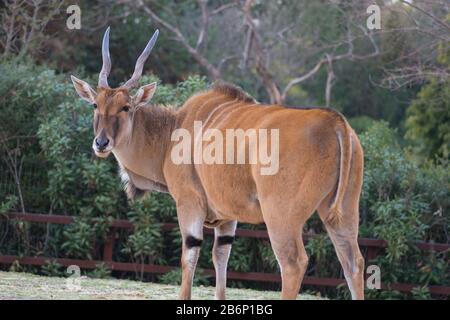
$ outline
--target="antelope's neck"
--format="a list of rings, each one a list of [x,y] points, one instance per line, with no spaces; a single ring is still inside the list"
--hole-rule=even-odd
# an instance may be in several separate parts
[[[160,184],[166,185],[166,181],[163,172],[163,165],[170,143],[170,139],[172,131],[175,125],[175,112],[164,107],[156,106],[149,106],[136,111],[128,141],[123,142],[112,151],[122,167],[136,175]]]

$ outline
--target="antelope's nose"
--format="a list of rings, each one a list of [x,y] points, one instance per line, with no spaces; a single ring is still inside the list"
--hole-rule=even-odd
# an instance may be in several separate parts
[[[110,142],[108,138],[104,137],[99,137],[95,139],[95,142],[96,146],[100,151],[105,149],[108,146],[109,142]]]

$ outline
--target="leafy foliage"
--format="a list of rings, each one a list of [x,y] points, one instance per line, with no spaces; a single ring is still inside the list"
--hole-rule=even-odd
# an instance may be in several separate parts
[[[55,261],[53,260],[49,260],[46,264],[42,266],[41,271],[44,275],[48,276],[59,277],[63,275],[64,275],[63,268],[63,266]]]
[[[106,264],[102,263],[98,264],[97,264],[95,269],[92,271],[88,273],[88,275],[90,278],[101,279],[107,279],[111,278],[111,270]]]
[[[163,222],[177,222],[174,202],[168,195],[152,194],[139,201],[128,203],[124,195],[114,159],[95,159],[91,152],[92,131],[92,109],[76,97],[67,77],[44,68],[24,64],[16,68],[21,77],[12,80],[8,77],[0,78],[0,90],[11,90],[15,94],[4,97],[0,106],[14,118],[6,127],[9,132],[27,129],[24,134],[36,135],[37,143],[27,145],[25,162],[35,158],[43,159],[39,164],[39,186],[38,191],[25,189],[25,194],[39,191],[39,201],[25,203],[38,211],[76,216],[75,222],[67,226],[30,226],[33,237],[26,239],[20,231],[26,229],[24,224],[11,229],[13,222],[0,220],[2,254],[24,254],[26,247],[30,254],[87,259],[100,259],[102,250],[111,221],[114,217],[133,221],[134,229],[131,233],[117,231],[116,236],[121,240],[116,243],[113,260],[178,266],[180,256],[181,238],[179,231],[162,232],[160,226]],[[357,118],[352,121],[361,133],[360,137],[365,154],[365,167],[363,191],[361,199],[361,236],[385,238],[389,245],[374,262],[382,269],[382,281],[386,283],[405,282],[421,284],[408,298],[430,298],[425,286],[433,284],[448,285],[450,281],[448,253],[422,252],[413,245],[413,241],[449,242],[450,226],[448,214],[450,197],[448,160],[422,161],[398,138],[399,134],[386,123],[367,118]],[[229,263],[229,270],[245,272],[279,272],[278,265],[269,242],[254,239],[238,238],[234,244]],[[332,246],[318,218],[314,216],[304,229],[315,236],[305,245],[311,260],[307,275],[325,277],[341,277],[341,270]],[[140,83],[159,82],[153,102],[179,106],[192,94],[207,87],[208,83],[204,77],[192,76],[177,85],[162,84],[155,76],[144,76]],[[178,284],[180,277],[179,269],[159,277],[149,277],[139,270],[134,274],[126,274],[122,276]],[[205,238],[200,258],[199,268],[211,268],[211,238]],[[0,194],[0,213],[17,208],[17,195]],[[374,298],[400,298],[406,296],[394,291],[381,292],[368,290],[366,296]],[[278,285],[231,281],[230,286],[267,288],[276,289]],[[58,275],[62,268],[50,260],[47,265],[36,271],[50,275]],[[109,277],[112,271],[100,264],[90,275],[94,277]],[[348,290],[344,287],[336,290],[324,289],[323,294],[348,297]],[[196,274],[196,284],[213,284],[213,279]],[[0,67],[13,77],[15,68],[12,64]],[[239,225],[243,228],[260,229],[260,226]],[[14,270],[23,270],[29,267],[14,265]],[[26,85],[27,81],[35,81],[33,86]],[[305,290],[318,290],[307,286]],[[31,126],[24,126],[28,120]]]
[[[423,87],[409,108],[407,114],[406,126],[407,130],[406,135],[422,155],[428,157],[433,157],[433,155],[438,155],[449,159],[450,153],[450,81],[442,83],[432,80],[430,83]]]
[[[165,259],[162,259],[161,255],[163,242],[162,241],[161,226],[155,218],[154,215],[155,211],[151,209],[151,200],[147,198],[140,201],[138,201],[132,204],[132,207],[128,214],[128,218],[135,226],[134,232],[128,239],[126,247],[123,251],[131,254],[142,263],[146,262],[145,257],[151,258],[151,263],[161,264],[165,264]]]

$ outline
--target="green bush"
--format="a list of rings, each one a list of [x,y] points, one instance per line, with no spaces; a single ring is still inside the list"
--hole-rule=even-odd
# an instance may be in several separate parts
[[[133,224],[135,228],[133,234],[129,236],[126,245],[126,247],[122,251],[130,254],[140,263],[147,263],[166,264],[166,261],[163,257],[162,252],[163,246],[161,225],[154,215],[155,212],[150,205],[155,202],[148,198],[144,198],[143,200],[134,202],[132,205],[128,214],[128,218]]]
[[[65,276],[65,274],[63,270],[63,266],[55,261],[53,260],[48,260],[45,265],[42,266],[41,271],[44,275],[49,276],[58,277]]]
[[[420,251],[413,245],[413,241],[433,241],[447,243],[450,225],[448,215],[448,199],[450,195],[449,181],[449,173],[445,162],[418,164],[414,157],[398,144],[396,137],[395,130],[390,129],[385,122],[374,123],[361,137],[361,140],[365,154],[365,167],[363,191],[360,204],[362,220],[360,232],[361,236],[380,238],[387,240],[388,246],[383,254],[373,262],[381,268],[383,282],[388,283],[400,282],[409,283],[418,283],[424,286],[430,284],[448,285],[450,280],[450,268],[445,262],[448,257],[448,253],[441,253]],[[380,293],[371,291],[369,297],[386,297],[387,293]],[[412,297],[419,296],[417,290]],[[427,274],[434,275],[427,278]],[[398,294],[392,293],[394,298]]]
[[[364,132],[370,128],[370,127],[377,121],[372,118],[367,116],[360,116],[358,117],[348,118],[349,123],[354,130],[359,134],[363,133]]]
[[[406,137],[417,152],[423,157],[433,158],[438,157],[445,157],[448,161],[450,154],[450,80],[443,81],[434,77],[430,77],[429,82],[421,88],[416,97],[412,102],[407,111],[406,128]],[[443,67],[450,68],[450,50],[443,43],[437,47],[438,56],[437,60]]]
[[[69,95],[68,86],[63,83],[64,75],[59,75],[43,66],[37,66],[29,61],[3,61],[0,65],[0,192],[0,202],[4,201],[7,196],[12,194],[19,198],[15,209],[22,210],[24,206],[29,209],[39,209],[48,206],[48,199],[42,196],[41,192],[46,186],[46,173],[41,167],[45,162],[45,157],[41,154],[36,133],[43,118],[57,105],[66,99]],[[20,174],[20,188],[14,180],[14,168]]]
[[[6,197],[5,201],[0,203],[0,214],[3,214],[8,212],[13,208],[14,208],[17,203],[18,200],[16,196],[10,195]]]
[[[153,194],[131,204],[125,199],[114,158],[98,159],[91,152],[92,132],[92,108],[77,97],[66,75],[59,75],[50,70],[27,63],[16,65],[11,62],[0,66],[0,111],[12,116],[11,121],[1,128],[5,132],[34,136],[34,142],[21,142],[25,164],[29,161],[39,165],[36,175],[29,176],[24,172],[23,178],[31,187],[23,187],[25,209],[31,208],[37,212],[75,216],[75,223],[66,226],[29,224],[0,220],[0,247],[3,254],[25,254],[88,259],[102,259],[101,253],[111,221],[115,218],[128,219],[134,223],[134,232],[116,231],[117,241],[112,257],[116,261],[178,265],[181,252],[181,238],[178,228],[170,232],[161,232],[160,223],[177,222],[174,201],[169,195]],[[421,252],[413,245],[414,241],[449,242],[450,226],[448,214],[450,196],[448,162],[446,158],[423,162],[398,142],[398,133],[383,122],[362,118],[352,120],[358,126],[365,155],[364,183],[360,206],[361,216],[360,236],[387,239],[388,246],[373,263],[381,267],[383,283],[403,282],[420,284],[408,298],[429,298],[426,285],[450,285],[450,272],[448,262],[448,252]],[[244,272],[279,272],[278,265],[269,242],[255,239],[240,238],[234,243],[229,263],[229,270]],[[317,216],[313,216],[304,228],[307,233],[319,235],[305,245],[311,260],[306,275],[324,277],[342,277],[342,271],[333,248]],[[163,85],[155,76],[144,76],[140,84],[159,81],[153,103],[179,106],[192,94],[207,87],[206,79],[198,76],[190,77],[176,85]],[[0,214],[18,208],[21,202],[17,194],[0,193]],[[212,238],[205,237],[199,261],[199,268],[212,268],[211,254]],[[367,290],[368,298],[399,298],[407,296],[394,291],[380,291]],[[277,289],[280,285],[230,281],[230,286]],[[165,283],[179,283],[179,270],[158,278]],[[323,294],[349,297],[345,287],[337,289],[321,289]],[[50,262],[39,271],[51,275],[61,271],[57,264]],[[91,275],[107,277],[111,271],[100,265]],[[213,284],[211,277],[199,277],[196,283]],[[139,269],[135,274],[123,275],[142,279],[146,277]],[[34,271],[34,268],[14,265],[13,269]],[[260,229],[263,227],[240,224],[240,228]],[[306,285],[306,290],[318,290]],[[16,148],[12,142],[8,147]]]
[[[107,279],[111,278],[111,270],[106,264],[102,263],[98,264],[97,264],[95,269],[92,271],[88,273],[88,276],[91,278],[102,279]]]

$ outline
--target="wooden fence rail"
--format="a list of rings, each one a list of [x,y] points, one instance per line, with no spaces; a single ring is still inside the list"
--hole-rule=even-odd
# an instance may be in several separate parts
[[[71,259],[51,257],[23,257],[7,255],[0,255],[0,264],[10,264],[17,262],[23,265],[32,265],[41,266],[47,264],[49,260],[54,261],[64,266],[77,265],[81,268],[86,269],[95,269],[98,264],[105,263],[112,271],[117,271],[140,272],[158,274],[166,273],[179,267],[148,264],[142,264],[119,262],[112,261],[116,229],[133,229],[133,225],[129,220],[114,219],[110,225],[110,229],[103,250],[103,259],[98,261],[90,260]],[[68,216],[58,215],[36,214],[11,212],[6,214],[4,218],[15,220],[39,223],[61,224],[66,225],[74,222],[74,217]],[[229,279],[236,280],[258,281],[265,282],[281,282],[281,278],[279,274],[274,274],[258,272],[239,272],[229,271],[227,274]],[[361,247],[365,247],[367,250],[366,260],[370,261],[376,258],[379,251],[387,246],[387,241],[379,239],[359,238],[358,241]],[[345,279],[331,278],[305,277],[303,283],[308,285],[325,286],[335,287],[344,283]],[[256,238],[270,240],[266,230],[251,230],[238,228],[236,231],[236,237]],[[416,242],[415,246],[420,249],[426,251],[434,251],[441,252],[450,250],[450,244],[431,243],[423,242]],[[408,292],[420,285],[416,284],[394,283],[396,284],[381,284],[381,288],[387,290],[397,290],[403,292]],[[450,287],[432,285],[428,286],[429,292],[433,294],[450,296]],[[179,226],[175,223],[165,223],[161,225],[162,231],[169,231]],[[207,269],[202,272],[208,276],[214,276],[216,272],[212,269]],[[204,229],[206,235],[213,235],[213,229]],[[306,241],[312,237],[304,236]]]

